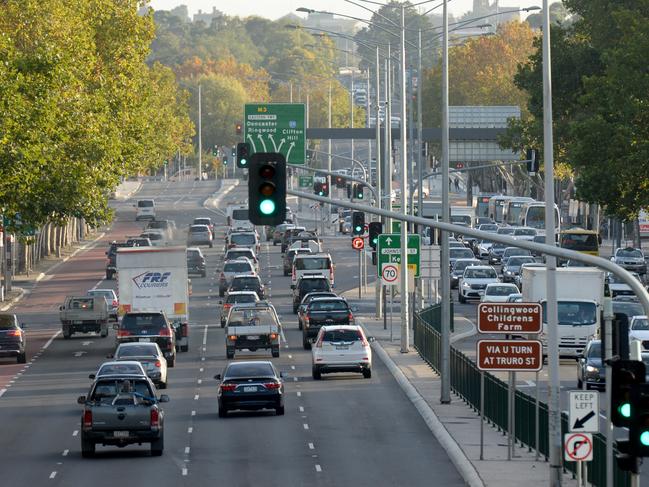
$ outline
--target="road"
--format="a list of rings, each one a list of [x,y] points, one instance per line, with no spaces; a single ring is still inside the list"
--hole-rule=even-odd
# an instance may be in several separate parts
[[[187,226],[195,216],[211,215],[219,229],[215,249],[204,249],[208,265],[208,278],[192,278],[190,352],[179,354],[176,367],[170,369],[168,394],[172,401],[166,404],[165,451],[161,458],[150,457],[147,445],[123,448],[99,447],[95,459],[81,459],[79,433],[80,408],[75,398],[86,393],[91,381],[87,378],[114,348],[113,330],[107,339],[88,334],[64,341],[58,334],[58,306],[67,294],[83,293],[93,287],[115,287],[115,281],[104,281],[105,249],[111,240],[138,233],[143,224],[134,222],[132,202],[116,203],[116,220],[109,232],[88,249],[57,268],[53,277],[42,281],[15,309],[21,322],[28,323],[29,363],[21,367],[8,360],[0,360],[0,407],[4,428],[0,439],[2,484],[9,486],[70,486],[74,485],[113,486],[118,478],[126,479],[127,485],[212,485],[323,486],[430,485],[431,478],[444,487],[464,484],[446,454],[384,365],[376,359],[371,380],[353,375],[331,376],[317,383],[311,380],[310,352],[304,351],[290,303],[289,278],[282,275],[279,247],[263,244],[261,254],[262,274],[284,326],[287,340],[274,364],[286,374],[286,416],[276,416],[272,413],[236,413],[225,419],[217,418],[216,383],[212,376],[222,371],[226,363],[223,331],[219,325],[218,273],[223,252],[224,208],[229,201],[247,199],[242,187],[235,188],[213,209],[205,209],[204,202],[214,191],[214,182],[202,182],[146,183],[137,197],[155,197],[159,219],[174,219],[180,231],[180,243]],[[324,242],[337,264],[337,290],[355,287],[355,258],[346,239],[333,237]],[[237,359],[270,358],[261,352],[237,354]]]

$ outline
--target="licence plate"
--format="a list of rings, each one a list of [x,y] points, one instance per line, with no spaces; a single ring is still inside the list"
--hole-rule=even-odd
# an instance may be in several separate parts
[[[125,438],[129,437],[129,432],[127,431],[114,431],[113,434],[114,437],[119,438]]]
[[[247,339],[250,340],[259,340],[260,337],[255,335],[250,335],[252,336],[247,336]]]
[[[143,337],[145,338],[140,338],[139,342],[151,342],[151,339],[147,337]]]
[[[257,387],[255,386],[244,386],[243,391],[246,392],[257,392]]]
[[[350,348],[347,346],[336,346],[336,350],[347,350]]]

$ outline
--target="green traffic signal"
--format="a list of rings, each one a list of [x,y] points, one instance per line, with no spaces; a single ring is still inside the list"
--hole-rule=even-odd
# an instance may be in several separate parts
[[[640,434],[639,438],[640,442],[643,446],[649,446],[649,431],[644,431]]]
[[[267,216],[271,215],[275,212],[276,206],[274,201],[270,199],[265,199],[260,202],[259,208],[262,214]]]
[[[625,418],[630,418],[631,416],[631,406],[629,402],[621,404],[618,408],[618,411],[621,416]]]

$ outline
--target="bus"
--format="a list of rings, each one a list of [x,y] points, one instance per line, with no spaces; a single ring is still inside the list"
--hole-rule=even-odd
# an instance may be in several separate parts
[[[592,230],[586,230],[582,228],[569,228],[571,229],[562,230],[559,234],[559,239],[560,247],[565,249],[572,250],[591,255],[598,256],[600,240],[598,233]]]
[[[489,202],[492,195],[481,195],[476,197],[475,213],[475,217],[489,217]]]
[[[514,226],[518,225],[519,221],[519,216],[522,208],[525,203],[534,202],[535,200],[529,197],[514,197],[504,202],[503,217],[505,222],[509,225]]]
[[[495,223],[500,223],[504,222],[504,205],[507,200],[514,198],[511,196],[499,195],[495,195],[490,198],[488,208],[488,217],[492,219]]]
[[[545,202],[533,201],[524,204],[520,211],[518,224],[521,226],[531,227],[537,229],[537,235],[545,235]],[[557,205],[555,203],[554,208],[555,233],[558,234],[560,231],[560,217]]]

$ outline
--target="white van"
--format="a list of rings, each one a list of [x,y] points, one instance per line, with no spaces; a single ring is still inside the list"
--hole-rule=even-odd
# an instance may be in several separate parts
[[[293,285],[296,285],[299,279],[305,275],[322,275],[327,278],[331,286],[334,287],[334,265],[330,254],[326,253],[320,253],[316,254],[297,254],[293,261],[291,276],[291,281]]]
[[[143,220],[141,219],[155,220],[156,216],[155,203],[153,199],[139,199],[135,205],[136,211],[136,221]]]
[[[227,224],[234,228],[247,228],[251,229],[255,227],[253,225],[249,220],[248,206],[244,204],[237,205],[232,205],[227,207]]]

